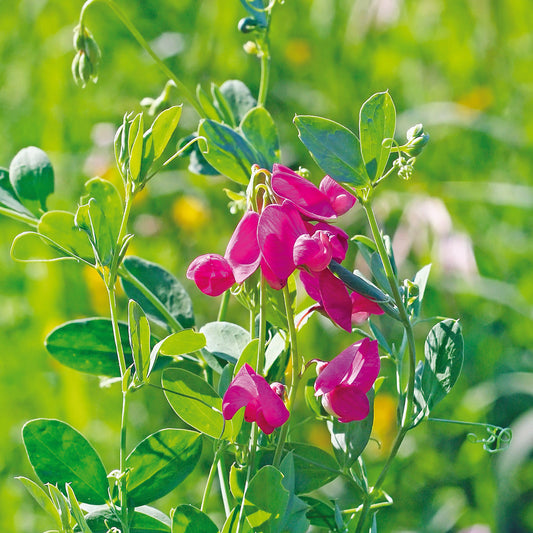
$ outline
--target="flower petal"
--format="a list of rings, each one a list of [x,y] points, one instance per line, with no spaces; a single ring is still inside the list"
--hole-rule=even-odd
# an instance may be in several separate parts
[[[222,412],[225,419],[228,420],[232,418],[238,410],[254,401],[259,395],[256,384],[252,376],[256,372],[246,363],[239,371],[230,384],[224,395],[222,403]]]
[[[279,196],[294,203],[300,212],[313,219],[319,220],[323,220],[335,217],[336,215],[335,211],[331,205],[328,196],[319,190],[313,183],[299,175],[291,169],[278,164],[274,164],[271,180],[272,190]]]
[[[356,324],[361,323],[368,319],[371,314],[379,315],[384,314],[383,310],[378,304],[355,292],[351,292],[352,312],[351,316],[352,324]]]
[[[268,205],[261,214],[257,230],[258,240],[262,256],[273,274],[284,284],[295,269],[293,254],[294,244],[299,236],[307,233],[305,226],[296,208],[290,202],[285,202],[281,205]]]
[[[325,311],[330,318],[342,328],[349,332],[351,331],[351,300],[348,292],[343,282],[327,269],[317,273],[321,301]]]
[[[331,247],[328,236],[324,231],[318,231],[311,235],[303,235],[299,236],[295,243],[293,251],[293,259],[296,266],[305,266],[312,271],[317,272],[325,269],[329,264],[332,258]]]
[[[225,258],[217,254],[206,254],[196,258],[190,264],[186,274],[187,278],[195,282],[199,289],[205,294],[212,296],[218,296],[227,290],[236,282],[231,267]]]
[[[368,416],[369,412],[369,401],[367,395],[356,388],[348,386],[341,386],[334,389],[329,393],[323,396],[322,403],[327,412],[338,417],[339,422],[345,423],[362,420]]]
[[[257,229],[259,218],[259,214],[252,211],[247,211],[237,226],[229,242],[224,256],[232,268],[235,279],[237,283],[241,283],[255,272],[259,266],[261,257],[259,246],[257,239]]]
[[[356,198],[335,181],[330,176],[326,175],[321,182],[319,186],[319,190],[328,197],[330,203],[337,216],[344,214],[352,208],[356,201]]]

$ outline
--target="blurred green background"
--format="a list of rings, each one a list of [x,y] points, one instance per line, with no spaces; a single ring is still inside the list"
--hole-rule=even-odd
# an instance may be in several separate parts
[[[395,246],[402,275],[411,277],[423,264],[433,263],[424,316],[440,315],[461,318],[466,345],[464,372],[450,396],[435,411],[435,417],[489,422],[514,429],[512,448],[493,456],[466,439],[467,428],[436,423],[425,424],[409,435],[385,487],[396,503],[379,514],[380,531],[453,532],[479,526],[476,532],[533,532],[533,326],[533,241],[531,228],[533,219],[533,30],[531,24],[531,0],[288,0],[275,12],[272,36],[272,75],[268,106],[279,126],[284,164],[308,166],[316,181],[322,177],[299,141],[291,119],[295,113],[323,115],[356,129],[359,106],[372,94],[389,88],[398,109],[398,138],[412,125],[421,121],[432,137],[409,183],[391,177],[378,195],[376,209]],[[67,0],[16,0],[0,2],[0,166],[7,167],[19,148],[36,144],[48,153],[56,171],[56,194],[49,199],[49,208],[74,210],[85,180],[95,175],[119,179],[113,168],[112,137],[125,112],[139,111],[142,97],[158,95],[167,80],[103,3],[94,4],[86,20],[103,52],[99,83],[80,90],[70,76],[72,34],[82,2]],[[10,242],[25,226],[2,217],[0,221],[0,488],[0,530],[6,533],[32,533],[48,529],[50,523],[14,476],[34,477],[21,443],[20,430],[25,420],[41,417],[62,418],[84,433],[97,447],[110,471],[118,463],[119,397],[115,389],[100,389],[98,381],[61,367],[44,352],[43,339],[53,327],[69,319],[108,314],[103,287],[92,273],[72,263],[22,264],[10,260]],[[241,78],[256,92],[259,78],[258,61],[242,52],[245,38],[235,27],[245,12],[238,0],[118,0],[133,22],[187,86]],[[201,253],[223,251],[236,219],[227,215],[225,187],[239,189],[226,179],[192,177],[182,160],[156,179],[134,208],[131,228],[137,235],[130,251],[162,265],[182,279],[189,260]],[[142,391],[131,407],[132,442],[163,426],[180,424],[158,393]],[[309,356],[330,358],[347,344],[347,337],[315,318],[301,344]],[[158,506],[165,512],[185,499],[198,505],[204,481],[200,469]],[[386,450],[395,414],[385,387],[376,404],[376,435]],[[195,300],[198,324],[216,319],[216,305],[186,282]],[[318,445],[329,446],[323,426],[301,428],[297,437]],[[356,210],[343,221],[350,233],[367,232],[361,213]],[[333,483],[327,492],[349,506],[350,495],[340,483]],[[194,129],[196,117],[189,107],[182,119],[183,135]],[[371,443],[367,460],[378,465],[384,451]],[[418,328],[420,348],[430,324]],[[241,316],[237,304],[229,312]]]

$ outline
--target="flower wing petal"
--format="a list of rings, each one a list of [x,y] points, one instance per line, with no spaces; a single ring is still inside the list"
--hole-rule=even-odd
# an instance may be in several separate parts
[[[259,215],[252,211],[247,211],[237,226],[229,242],[224,256],[232,268],[235,279],[237,283],[241,283],[256,271],[260,264],[261,256],[259,246],[257,239],[257,228],[259,219]]]

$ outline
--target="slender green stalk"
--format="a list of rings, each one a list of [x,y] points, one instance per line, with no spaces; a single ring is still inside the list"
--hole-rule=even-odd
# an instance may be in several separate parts
[[[270,72],[271,59],[269,46],[268,35],[265,39],[265,45],[261,52],[261,74],[259,91],[258,98],[258,106],[264,106],[266,102],[268,91]]]
[[[297,344],[297,335],[292,308],[290,300],[290,292],[286,285],[283,289],[283,294],[286,313],[291,347],[291,362],[292,366],[290,390],[288,400],[288,409],[291,413],[293,407],[300,378],[300,363]],[[278,468],[281,461],[281,457],[288,433],[289,425],[287,421],[281,428],[279,437],[273,460],[273,466]]]
[[[122,344],[117,315],[117,307],[116,303],[115,286],[108,288],[108,295],[110,311],[110,315],[114,337],[120,371],[122,378],[126,372],[127,368],[125,360],[125,356]]]
[[[398,281],[393,269],[380,231],[372,208],[368,199],[363,199],[362,204],[365,210],[378,251],[398,309],[399,315],[407,337],[409,357],[409,376],[404,403],[401,410],[402,418],[400,427],[388,457],[371,491],[365,495],[361,512],[355,533],[361,533],[366,530],[367,521],[375,499],[381,489],[389,470],[410,427],[413,411],[413,407],[416,361],[416,350],[412,326],[400,293]]]
[[[0,206],[0,214],[29,225],[35,228],[37,227],[39,221],[35,218],[21,213],[16,212],[10,209],[6,208]]]
[[[228,478],[226,471],[224,459],[222,453],[218,462],[217,468],[220,486],[220,489],[226,518],[230,515],[232,507],[229,500],[231,496],[231,493],[229,485]]]
[[[221,300],[217,318],[217,321],[224,321],[226,317],[227,313],[228,306],[229,300],[231,294],[229,290],[226,290],[223,294]]]
[[[259,374],[263,374],[265,363],[266,332],[266,284],[264,276],[261,274],[260,295],[260,312],[259,317],[260,321],[259,326],[259,341],[256,365],[256,369]]]
[[[202,499],[200,510],[204,511],[208,496],[211,490],[218,464],[219,460],[220,453],[222,448],[219,446],[215,454],[208,476]]]
[[[156,54],[142,35],[132,23],[119,6],[112,0],[87,0],[81,9],[80,18],[80,25],[82,25],[85,14],[90,5],[99,1],[104,3],[113,10],[116,15],[126,27],[139,44],[152,58],[164,74],[175,83],[177,88],[181,91],[183,95],[199,114],[202,118],[204,115],[204,111],[190,91],[176,76]]]
[[[129,533],[128,505],[127,498],[127,491],[126,487],[127,481],[126,467],[127,447],[127,424],[128,402],[128,392],[126,388],[123,393],[121,424],[120,453],[119,460],[121,476],[119,484],[119,495],[121,510],[121,520],[123,529],[123,533]]]
[[[250,437],[247,474],[239,513],[239,518],[236,533],[240,533],[245,518],[244,511],[245,501],[247,492],[252,475],[252,473],[255,467],[255,454],[257,445],[258,431],[257,425],[258,424],[254,423],[252,429],[252,433]]]

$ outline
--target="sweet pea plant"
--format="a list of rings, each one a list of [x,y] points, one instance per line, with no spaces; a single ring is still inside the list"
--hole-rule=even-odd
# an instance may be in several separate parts
[[[239,23],[239,30],[250,37],[244,50],[260,59],[261,75],[257,99],[242,81],[233,80],[191,93],[157,56],[113,0],[100,0],[113,10],[170,79],[160,97],[143,101],[147,111],[126,114],[115,136],[115,157],[122,180],[122,191],[99,176],[89,180],[77,207],[71,212],[47,209],[47,198],[54,190],[54,173],[48,156],[35,146],[22,149],[0,175],[0,212],[32,227],[14,238],[11,255],[18,261],[74,260],[95,269],[108,296],[109,316],[69,321],[50,332],[44,341],[49,354],[67,367],[105,378],[122,397],[119,463],[109,472],[86,437],[64,421],[45,419],[30,420],[23,428],[23,442],[40,484],[27,478],[18,478],[54,520],[57,532],[305,532],[311,528],[341,532],[378,532],[378,510],[394,502],[385,490],[387,474],[407,433],[428,419],[434,406],[448,394],[459,376],[463,361],[463,341],[459,322],[452,319],[421,319],[421,308],[430,268],[426,265],[411,279],[400,279],[389,238],[381,232],[371,204],[380,187],[395,174],[407,181],[429,137],[420,124],[408,129],[405,141],[396,140],[395,107],[388,91],[373,95],[360,107],[358,134],[332,120],[311,115],[293,118],[300,139],[325,175],[317,188],[306,169],[292,170],[282,164],[277,128],[266,106],[270,63],[269,36],[272,12],[280,7],[278,0],[240,0],[247,15]],[[127,226],[134,198],[162,170],[179,157],[188,157],[190,172],[225,175],[242,189],[228,194],[233,212],[242,214],[222,256],[219,250],[208,250],[177,274],[190,280],[207,296],[221,297],[217,321],[197,325],[190,296],[180,281],[163,267],[127,252],[133,237]],[[374,399],[384,379],[393,380],[397,396],[397,434],[376,480],[368,478],[363,452],[371,439]],[[178,417],[192,429],[162,428],[136,444],[127,440],[129,399],[145,387],[158,387]],[[340,353],[302,354],[297,342],[310,326],[309,318],[319,312],[353,339]],[[100,50],[85,23],[85,11],[98,0],[87,0],[74,33],[75,58],[71,67],[75,82],[82,87],[97,79]],[[212,453],[202,501],[177,502],[169,517],[149,504],[171,492],[196,468],[204,446]],[[291,428],[312,418],[327,426],[334,453],[291,439]],[[174,93],[181,95],[200,116],[197,130],[174,147],[171,140],[179,124],[182,107],[169,104]],[[371,234],[350,236],[337,223],[342,215],[355,208],[365,212]],[[349,483],[353,505],[343,509],[320,488],[339,476]],[[489,452],[499,449],[510,439],[509,431],[486,424],[489,436],[481,441]],[[247,328],[229,321],[228,300],[234,296],[250,313]],[[371,271],[371,280],[345,263],[348,246],[356,246]],[[413,328],[427,320],[434,322],[425,342],[423,355],[418,355]],[[205,508],[217,477],[221,496],[219,513],[210,518]],[[387,339],[380,326],[385,320],[400,325],[402,334],[395,342]],[[129,300],[127,311],[118,308],[116,293],[120,283]]]

